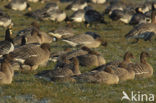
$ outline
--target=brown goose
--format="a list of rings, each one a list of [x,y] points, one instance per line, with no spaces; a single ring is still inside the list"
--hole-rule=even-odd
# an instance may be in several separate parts
[[[10,58],[8,55],[7,58],[4,58],[1,63],[0,72],[0,84],[11,84],[12,83],[13,75],[14,77],[14,72],[12,68],[10,62],[9,64],[10,60]]]
[[[100,38],[98,38],[94,39],[91,35],[83,34],[78,34],[80,35],[76,35],[68,39],[64,40],[63,41],[67,42],[69,45],[74,46],[82,45],[87,47],[90,48],[96,48],[100,46],[100,45],[105,46],[108,44]]]
[[[128,65],[132,63],[130,59],[130,58],[134,58],[133,57],[132,53],[128,52],[126,52],[124,56],[124,58],[122,62],[117,61],[108,63],[105,65],[100,66],[94,69],[93,68],[93,72],[95,70],[105,71],[110,72],[105,69],[108,67],[110,68],[114,71],[112,73],[118,76],[119,77],[119,81],[122,82],[123,81],[130,80],[134,79],[135,75],[135,72],[131,70],[129,70],[125,69],[129,66]]]
[[[12,52],[9,54],[13,57],[13,61],[18,63],[21,64],[21,69],[24,69],[28,67],[28,69],[34,70],[38,68],[39,65],[44,66],[47,62],[50,56],[50,45],[45,43],[44,44],[38,45],[32,44],[28,44],[20,47],[16,49]]]
[[[49,79],[53,81],[65,81],[69,80],[67,81],[72,80],[72,81],[75,80],[71,78],[71,76],[76,75],[82,74],[81,73],[79,69],[79,62],[77,58],[76,57],[69,59],[71,60],[66,59],[66,56],[64,55],[60,57],[59,57],[61,61],[57,62],[56,67],[52,70],[44,71],[36,75],[41,78],[45,78],[49,80]]]
[[[152,23],[140,24],[135,27],[127,34],[124,36],[128,39],[129,38],[135,38],[136,40],[137,43],[139,39],[144,39],[146,42],[147,40],[151,41],[153,35],[155,35],[156,31],[156,11],[154,7],[154,4],[152,4],[152,16],[151,14]]]
[[[147,78],[152,76],[153,74],[153,67],[146,61],[146,57],[149,57],[149,54],[146,52],[142,52],[140,55],[140,63],[132,64],[129,65],[128,69],[133,70],[135,72],[135,76],[139,78]]]
[[[21,40],[23,35],[27,38],[27,44],[34,43],[40,43],[38,44],[47,43],[51,43],[52,42],[52,38],[47,34],[44,32],[40,31],[40,28],[38,23],[37,22],[33,22],[31,25],[31,27],[25,29],[20,31],[14,40],[14,44],[17,46],[19,46],[21,44]]]
[[[118,84],[119,80],[118,76],[112,73],[113,74],[103,71],[99,71],[95,70],[93,71],[84,73],[80,75],[74,77],[74,79],[78,82],[82,82],[97,83],[101,83],[109,85],[114,84]],[[107,68],[107,69],[109,72],[112,71],[111,68]]]
[[[85,66],[98,66],[103,65],[107,62],[106,61],[98,52],[94,51],[93,51],[90,49],[86,47],[82,47],[82,51],[83,50],[88,52],[88,54],[78,56],[78,57],[80,64],[80,65]]]

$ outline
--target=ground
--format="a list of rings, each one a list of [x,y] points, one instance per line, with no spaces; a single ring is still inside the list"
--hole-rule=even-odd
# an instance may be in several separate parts
[[[147,42],[141,40],[136,44],[132,44],[123,37],[129,30],[133,28],[133,27],[122,23],[118,21],[111,21],[106,15],[105,18],[108,23],[107,25],[103,24],[99,24],[96,29],[92,28],[87,29],[83,23],[77,24],[73,22],[73,28],[77,34],[83,33],[87,31],[93,31],[101,35],[103,39],[108,41],[108,47],[103,47],[101,46],[95,50],[99,51],[103,55],[107,62],[115,60],[122,60],[122,57],[125,52],[128,51],[132,52],[135,56],[134,62],[139,62],[139,56],[140,52],[145,51],[149,52],[151,56],[147,61],[152,65],[154,69],[154,73],[153,77],[146,79],[139,79],[125,82],[115,85],[94,84],[92,83],[65,83],[49,82],[41,79],[35,78],[35,74],[43,70],[49,69],[53,69],[55,63],[49,63],[47,67],[40,67],[35,71],[16,72],[11,85],[0,85],[0,103],[63,103],[117,103],[121,103],[121,97],[123,96],[122,91],[125,91],[129,96],[132,90],[137,93],[139,90],[143,94],[156,94],[156,72],[155,74],[156,68],[156,39],[153,39],[152,43],[147,41]],[[0,7],[9,14],[12,19],[14,23],[13,34],[14,32],[15,36],[18,31],[27,27],[32,21],[36,20],[22,15],[28,11],[19,12],[21,11],[14,11],[2,8],[3,6],[8,3],[4,1],[0,3]],[[61,26],[65,26],[66,22],[58,23],[46,21],[40,21],[41,30],[47,32],[51,30]],[[61,41],[51,43],[51,48],[52,52],[61,50],[69,45]],[[43,7],[44,4],[36,3],[37,4],[31,3],[33,10],[38,8]],[[94,5],[95,9],[101,12],[104,10],[105,6],[101,5]],[[4,39],[5,28],[0,27],[0,40]],[[93,67],[88,68],[84,67],[80,67],[80,71],[84,72],[90,69],[95,68]],[[64,9],[67,3],[63,3],[58,5],[60,5],[61,9]],[[67,11],[68,15],[70,15],[72,11]],[[122,103],[129,103],[125,99]],[[156,103],[156,97],[155,100]]]

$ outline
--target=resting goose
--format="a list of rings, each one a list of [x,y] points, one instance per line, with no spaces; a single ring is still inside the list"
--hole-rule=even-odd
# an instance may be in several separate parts
[[[135,76],[135,72],[129,69],[128,71],[127,69],[128,65],[132,63],[130,59],[134,57],[133,56],[132,53],[128,52],[126,52],[124,56],[124,58],[122,62],[118,62],[118,61],[108,63],[105,65],[100,66],[92,70],[93,71],[95,70],[102,71],[110,72],[106,69],[107,67],[112,69],[113,72],[111,72],[119,77],[119,80],[120,82],[128,80],[133,80]]]
[[[153,67],[146,61],[146,57],[149,57],[149,54],[146,52],[142,52],[140,55],[140,63],[132,64],[131,63],[128,67],[129,70],[133,70],[135,73],[135,77],[140,78],[148,78],[152,76],[153,74]]]
[[[0,26],[7,27],[10,25],[13,25],[12,21],[8,14],[4,13],[1,9],[0,12]]]
[[[75,35],[73,29],[66,27],[60,27],[55,30],[53,31],[50,31],[48,34],[57,38],[58,39],[64,39],[69,38]]]
[[[68,59],[64,56],[66,55],[63,55],[59,57],[59,60],[62,60],[58,62],[57,63],[54,69],[46,71],[43,71],[40,73],[36,75],[41,78],[45,78],[49,80],[49,79],[53,81],[67,81],[67,78],[69,82],[69,80],[73,80],[71,77],[71,76],[76,75],[80,75],[81,73],[79,69],[79,62],[77,58],[76,57],[70,58],[72,59]]]
[[[156,31],[156,11],[154,7],[154,5],[152,5],[152,13],[151,20],[152,18],[152,23],[141,24],[136,26],[127,34],[124,36],[128,39],[129,38],[135,38],[137,43],[139,40],[140,39],[144,39],[146,42],[147,40],[151,41],[153,35],[155,35]]]
[[[51,43],[52,41],[52,39],[47,33],[40,31],[40,27],[39,27],[38,23],[34,22],[31,24],[31,27],[29,27],[23,30],[19,31],[19,32],[15,38],[14,39],[14,45],[19,46],[21,44],[21,40],[23,35],[27,38],[27,44],[32,43],[40,43],[38,44],[47,43]]]
[[[6,8],[15,10],[22,11],[26,9],[29,9],[27,10],[31,11],[31,7],[30,6],[27,2],[26,0],[11,0],[11,2],[9,4],[5,6]]]
[[[107,1],[105,0],[91,0],[93,3],[98,4],[103,4]]]
[[[100,46],[100,45],[105,46],[108,44],[105,42],[100,38],[98,38],[94,39],[91,35],[83,34],[78,34],[80,35],[76,35],[68,39],[62,41],[64,41],[68,43],[68,44],[75,47],[76,46],[81,45],[85,46],[89,48],[96,48]]]
[[[10,27],[8,27],[5,33],[5,40],[4,41],[0,41],[0,56],[5,55],[3,54],[7,54],[13,51],[14,50],[14,46],[13,41],[11,37],[12,33],[12,31]]]
[[[24,45],[18,48],[17,48],[12,52],[9,54],[13,57],[13,61],[19,63],[21,65],[21,69],[25,69],[26,67],[26,69],[35,70],[39,67],[37,66],[45,66],[50,56],[50,45],[45,43],[44,44],[38,45],[34,44],[30,44]]]
[[[104,71],[95,71],[97,70],[94,71],[83,73],[80,75],[73,77],[77,82],[83,82],[87,83],[85,82],[90,83],[100,83],[109,85],[114,84],[118,84],[119,80],[118,76],[117,76],[114,74],[109,73]],[[110,70],[108,71],[112,71],[111,68],[106,68]]]
[[[87,5],[87,2],[83,0],[75,0],[64,9],[69,10],[76,11],[80,9],[84,9]]]
[[[7,58],[4,58],[1,63],[0,72],[0,84],[11,84],[12,82],[12,81],[14,74],[14,70],[13,70],[11,65],[10,62],[11,59],[8,55]]]
[[[90,49],[86,47],[82,47],[81,49],[88,52],[88,54],[78,56],[78,57],[80,64],[80,65],[85,66],[97,66],[104,65],[106,62],[106,60],[97,52]]]

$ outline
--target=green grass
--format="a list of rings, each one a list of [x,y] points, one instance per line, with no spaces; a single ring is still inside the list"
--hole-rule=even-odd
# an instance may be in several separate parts
[[[110,86],[102,84],[82,83],[66,83],[50,82],[40,79],[35,78],[35,74],[43,70],[50,69],[54,67],[55,63],[49,63],[47,67],[41,67],[33,72],[28,71],[15,73],[15,75],[12,84],[8,85],[0,85],[0,103],[3,103],[3,99],[7,98],[5,103],[21,103],[21,101],[16,97],[21,96],[33,95],[35,99],[39,100],[48,99],[50,103],[89,103],[121,103],[122,91],[126,91],[128,94],[132,91],[141,91],[141,93],[145,93],[149,94],[152,93],[156,95],[156,74],[154,71],[154,77],[147,79],[142,79],[124,82],[117,85],[112,85]],[[132,44],[123,37],[133,26],[126,25],[120,22],[116,22],[112,21],[105,15],[106,20],[110,23],[106,25],[100,23],[96,31],[92,28],[86,29],[83,23],[77,24],[73,22],[73,28],[77,34],[83,33],[87,31],[93,31],[99,33],[104,39],[108,41],[108,47],[101,47],[94,49],[99,51],[104,57],[108,62],[114,60],[122,60],[122,56],[126,51],[130,51],[134,54],[136,58],[135,58],[134,62],[139,62],[139,55],[141,51],[145,51],[149,52],[151,56],[148,60],[153,67],[155,72],[156,64],[156,40],[153,40],[153,44],[149,42],[141,41],[136,44]],[[25,28],[31,24],[35,19],[23,16],[27,11],[22,12],[9,10],[2,7],[8,2],[1,2],[0,5],[11,17],[14,23],[13,33],[15,34],[20,30]],[[59,24],[49,21],[40,21],[41,30],[47,32],[61,26],[66,26],[65,22],[59,23]],[[61,41],[56,42],[58,43],[51,43],[52,51],[56,51],[63,50],[64,47],[68,46],[67,44]],[[44,4],[37,3],[35,4],[32,3],[31,5],[34,10],[38,8],[43,7]],[[94,8],[101,12],[103,11],[105,7],[101,5],[94,5]],[[2,40],[4,37],[5,29],[0,27],[0,39]],[[80,67],[80,70],[83,72],[87,71],[93,68]],[[67,4],[60,4],[63,10]],[[72,13],[71,11],[67,11],[68,15]],[[128,101],[123,101],[123,103],[128,103]],[[30,101],[25,102],[30,103]],[[101,6],[101,8],[98,7]]]

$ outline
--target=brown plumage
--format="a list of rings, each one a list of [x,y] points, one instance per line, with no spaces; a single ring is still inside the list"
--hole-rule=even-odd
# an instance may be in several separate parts
[[[0,84],[8,84],[12,83],[12,80],[14,75],[14,71],[11,66],[10,61],[12,58],[11,59],[8,55],[2,60],[0,70]]]
[[[118,76],[115,75],[104,71],[98,71],[94,70],[96,71],[87,72],[80,75],[74,77],[74,79],[78,82],[82,82],[97,83],[101,83],[109,85],[114,84],[118,84],[119,80]],[[110,67],[109,69],[111,69]]]
[[[44,66],[48,60],[50,55],[50,45],[45,43],[43,44],[40,46],[41,45],[28,44],[20,47],[16,49],[11,53],[9,54],[12,55],[14,61],[19,62],[21,65],[22,63],[22,68],[24,68],[23,66],[27,65],[30,66],[30,69],[34,70],[38,68],[39,65]]]
[[[153,74],[153,67],[146,61],[146,57],[149,57],[149,54],[146,52],[142,52],[140,55],[140,63],[130,64],[128,67],[128,69],[133,70],[135,72],[135,76],[139,78],[147,78],[152,76]]]

